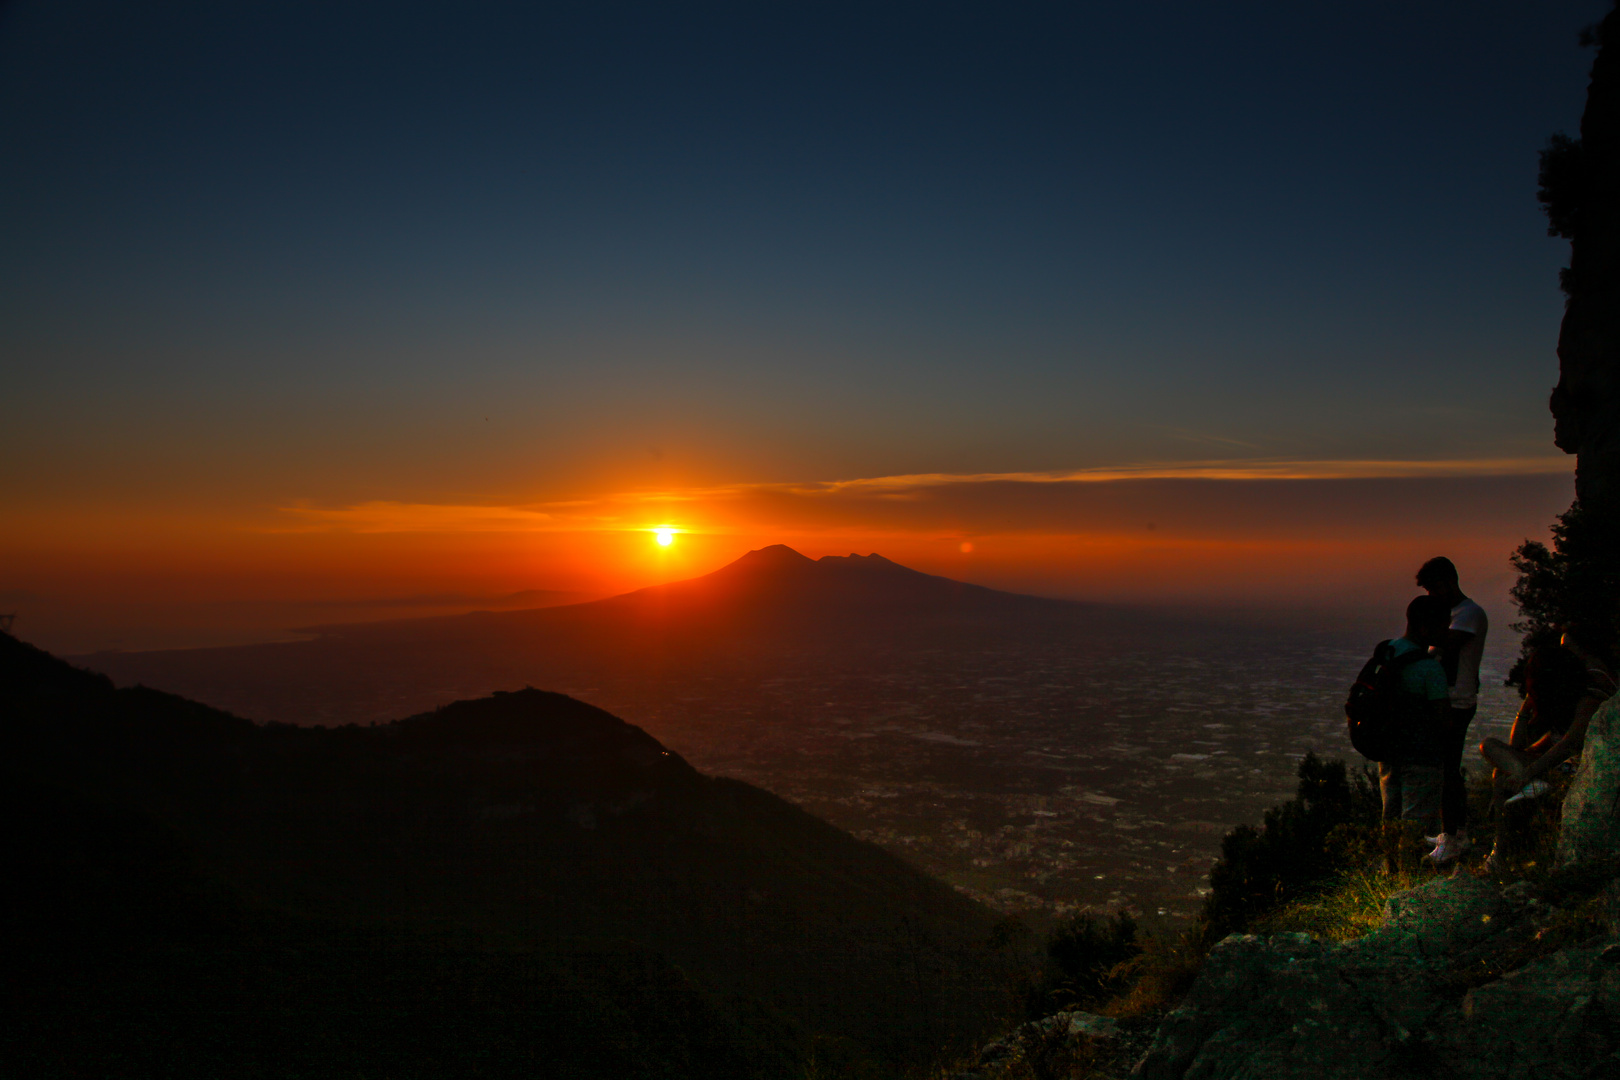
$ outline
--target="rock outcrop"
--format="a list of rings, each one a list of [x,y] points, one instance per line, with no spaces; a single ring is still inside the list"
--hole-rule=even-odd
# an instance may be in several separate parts
[[[1555,442],[1566,453],[1577,454],[1577,496],[1584,505],[1620,506],[1620,55],[1611,55],[1611,45],[1620,45],[1620,12],[1618,8],[1604,19],[1596,34],[1600,47],[1593,66],[1579,141],[1557,137],[1543,158],[1542,197],[1552,223],[1551,233],[1571,239],[1571,262],[1562,279],[1568,299],[1559,339],[1560,380],[1549,402],[1555,421]]]
[[[1577,862],[1620,858],[1620,696],[1616,696],[1600,707],[1589,722],[1578,768],[1563,803],[1558,848],[1558,860],[1563,866]]]
[[[1434,1076],[1486,1080],[1589,1080],[1620,1075],[1620,718],[1620,697],[1605,704],[1591,721],[1580,766],[1564,803],[1556,874],[1536,884],[1522,880],[1506,887],[1464,872],[1391,897],[1380,929],[1356,941],[1336,946],[1299,933],[1229,936],[1213,949],[1188,997],[1164,1021],[1134,1072],[1145,1080],[1375,1080]],[[1573,917],[1543,899],[1572,904]],[[1586,882],[1577,890],[1557,882]]]
[[[1558,849],[1558,861],[1563,867],[1579,863],[1606,863],[1620,866],[1620,695],[1601,706],[1589,723],[1579,765],[1563,804]],[[1606,917],[1611,927],[1620,927],[1620,876],[1609,883],[1606,900]]]
[[[1162,1023],[1154,1042],[1133,1072],[1146,1080],[1286,1080],[1351,1080],[1443,1076],[1488,1080],[1613,1077],[1620,1074],[1620,946],[1611,939],[1532,958],[1504,974],[1501,967],[1534,952],[1535,941],[1556,919],[1556,910],[1535,899],[1527,885],[1502,889],[1483,879],[1460,875],[1393,897],[1381,929],[1344,946],[1324,943],[1306,934],[1233,935],[1214,947],[1190,995]]]
[[[1134,1072],[1145,1080],[1341,1080],[1442,1076],[1481,1080],[1590,1080],[1620,1076],[1620,752],[1620,702],[1607,702],[1591,721],[1580,766],[1564,803],[1556,874],[1536,885],[1524,880],[1505,887],[1464,872],[1391,897],[1380,929],[1356,941],[1336,946],[1299,933],[1229,936],[1212,950],[1190,994],[1164,1021]],[[1542,897],[1589,905],[1582,914],[1562,913]],[[1607,904],[1596,927],[1591,908],[1595,888]],[[1556,883],[1585,881],[1584,892]]]

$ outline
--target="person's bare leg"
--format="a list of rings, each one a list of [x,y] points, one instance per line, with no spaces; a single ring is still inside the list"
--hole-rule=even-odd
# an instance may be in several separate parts
[[[1512,744],[1519,751],[1532,760],[1544,754],[1555,742],[1557,737],[1551,732],[1543,732],[1539,737],[1526,745]]]
[[[1494,766],[1492,774],[1492,818],[1496,832],[1492,850],[1487,857],[1486,865],[1491,868],[1506,851],[1506,800],[1523,787],[1522,781],[1517,779],[1518,774],[1517,763],[1511,759],[1517,753],[1510,744],[1498,738],[1488,737],[1480,745],[1479,749],[1482,756]],[[1520,734],[1520,724],[1516,721],[1513,734]]]
[[[1557,741],[1553,732],[1542,732],[1530,742],[1530,736],[1537,734],[1532,730],[1521,731],[1521,726],[1516,720],[1511,737],[1518,736],[1526,740],[1528,744],[1521,747],[1491,736],[1480,743],[1480,753],[1495,767],[1492,776],[1492,815],[1497,833],[1497,838],[1491,854],[1487,858],[1487,865],[1504,849],[1502,843],[1506,823],[1505,806],[1508,799],[1525,788],[1527,781],[1526,771],[1531,764],[1546,753]]]
[[[1524,752],[1499,739],[1492,737],[1485,740],[1480,746],[1480,752],[1495,768],[1506,775],[1510,781],[1522,786],[1523,780],[1519,778],[1531,760]]]

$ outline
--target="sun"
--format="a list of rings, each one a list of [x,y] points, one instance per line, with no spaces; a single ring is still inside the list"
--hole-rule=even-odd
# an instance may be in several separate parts
[[[661,527],[651,530],[654,534],[656,542],[659,546],[668,547],[673,543],[677,529],[670,527]]]

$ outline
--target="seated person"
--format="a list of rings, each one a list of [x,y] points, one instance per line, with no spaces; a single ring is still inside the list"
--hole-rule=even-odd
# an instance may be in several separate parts
[[[1502,850],[1502,808],[1515,790],[1528,797],[1548,790],[1543,776],[1581,751],[1590,719],[1598,707],[1616,691],[1613,669],[1602,655],[1583,646],[1581,631],[1572,627],[1563,634],[1561,645],[1536,647],[1527,659],[1524,700],[1506,742],[1491,736],[1480,745],[1480,752],[1493,766],[1493,806],[1498,824],[1498,840],[1493,858]]]
[[[1499,802],[1508,793],[1532,783],[1563,762],[1581,752],[1588,723],[1596,709],[1616,691],[1613,670],[1603,656],[1583,646],[1578,628],[1569,628],[1563,635],[1560,646],[1533,649],[1526,668],[1526,696],[1507,741],[1489,737],[1480,745],[1480,753],[1496,767],[1495,782]]]

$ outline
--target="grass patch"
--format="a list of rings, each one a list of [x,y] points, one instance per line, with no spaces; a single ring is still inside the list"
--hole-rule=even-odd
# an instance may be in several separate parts
[[[1382,925],[1389,898],[1397,893],[1417,887],[1433,877],[1418,871],[1399,869],[1392,873],[1379,868],[1368,867],[1343,872],[1317,894],[1291,903],[1259,922],[1255,932],[1304,931],[1327,941],[1344,942],[1361,937]]]
[[[1208,949],[1200,930],[1195,928],[1179,935],[1149,935],[1144,938],[1141,953],[1120,966],[1119,975],[1129,983],[1126,989],[1096,1010],[1102,1014],[1125,1020],[1157,1017],[1170,1010],[1189,991],[1199,972]]]

